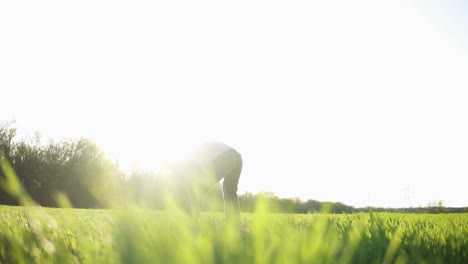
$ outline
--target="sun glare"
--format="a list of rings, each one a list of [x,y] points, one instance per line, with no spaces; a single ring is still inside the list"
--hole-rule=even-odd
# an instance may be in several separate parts
[[[196,141],[178,140],[157,140],[145,138],[141,138],[136,142],[123,142],[118,145],[110,143],[110,142],[103,147],[107,153],[111,153],[110,158],[118,161],[121,168],[128,173],[136,170],[155,171],[159,171],[165,168],[170,163],[176,160],[182,159],[187,156],[197,143]]]

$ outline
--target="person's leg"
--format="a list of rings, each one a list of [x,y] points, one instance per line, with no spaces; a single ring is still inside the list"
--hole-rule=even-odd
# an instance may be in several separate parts
[[[233,220],[237,222],[240,221],[240,209],[238,197],[237,193],[239,180],[243,165],[241,156],[237,152],[233,152],[230,158],[228,159],[231,164],[232,168],[231,170],[227,171],[223,178],[223,193],[224,199],[225,215],[227,219]]]
[[[225,215],[227,219],[232,219],[236,221],[240,221],[240,208],[237,194],[238,184],[242,168],[242,159],[239,153],[235,149],[224,153],[215,159],[198,178],[202,188],[196,188],[198,189],[208,191],[218,182],[223,178],[223,191]]]

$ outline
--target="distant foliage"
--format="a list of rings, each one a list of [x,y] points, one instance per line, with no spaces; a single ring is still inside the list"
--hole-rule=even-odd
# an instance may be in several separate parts
[[[74,207],[86,208],[101,207],[106,205],[113,194],[114,188],[123,177],[114,163],[107,159],[103,152],[92,142],[86,139],[82,139],[59,142],[51,141],[43,144],[38,134],[32,141],[16,140],[16,131],[11,122],[0,125],[0,151],[1,159],[6,159],[13,168],[22,185],[33,199],[42,206],[56,206],[55,196],[59,193],[65,193]],[[0,203],[14,205],[18,202],[4,191],[0,189]],[[1,171],[0,177],[5,177]]]
[[[269,212],[284,213],[312,213],[319,212],[342,213],[348,213],[357,212],[356,208],[337,202],[322,202],[315,200],[311,200],[303,201],[298,198],[280,198],[271,192],[263,192],[256,194],[250,193],[246,193],[240,196],[240,202],[242,210],[246,212],[253,212],[255,209],[255,205],[259,199],[267,201],[269,206],[267,209]]]

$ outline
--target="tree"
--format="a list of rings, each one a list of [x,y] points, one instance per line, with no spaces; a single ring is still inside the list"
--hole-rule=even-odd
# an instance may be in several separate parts
[[[8,122],[4,122],[0,123],[0,159],[3,163],[3,161],[9,161],[12,153],[13,145],[13,140],[16,135],[16,129],[12,127],[15,121],[10,121]],[[15,198],[14,198],[1,188],[0,189],[0,203],[9,204],[13,205],[18,203]],[[0,176],[2,180],[6,177],[3,172],[0,168]]]
[[[16,122],[14,121],[7,121],[9,122],[4,122],[0,123],[0,155],[8,159],[10,158],[13,148],[14,143],[13,141],[16,135],[17,130],[12,125]]]
[[[111,162],[98,147],[98,146],[89,140],[85,139],[72,140],[60,142],[50,141],[46,144],[42,144],[39,136],[30,142],[24,141],[15,141],[16,129],[12,127],[13,122],[0,125],[0,149],[1,158],[6,160],[10,163],[19,179],[30,196],[41,205],[48,206],[55,206],[55,196],[58,192],[65,193],[75,207],[102,207],[108,204],[116,194],[117,186],[122,182],[123,174],[115,163]],[[18,204],[5,192],[0,189],[0,203],[9,204]]]

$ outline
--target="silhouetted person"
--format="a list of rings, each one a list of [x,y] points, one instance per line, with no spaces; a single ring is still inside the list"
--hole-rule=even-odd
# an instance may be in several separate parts
[[[236,222],[240,222],[240,211],[237,193],[239,180],[243,165],[241,155],[233,148],[223,143],[217,142],[210,142],[202,144],[198,147],[187,157],[172,165],[171,172],[171,176],[175,179],[176,183],[184,198],[183,205],[186,209],[198,212],[200,199],[215,186],[223,178],[223,191],[225,215],[227,220],[231,220]]]

